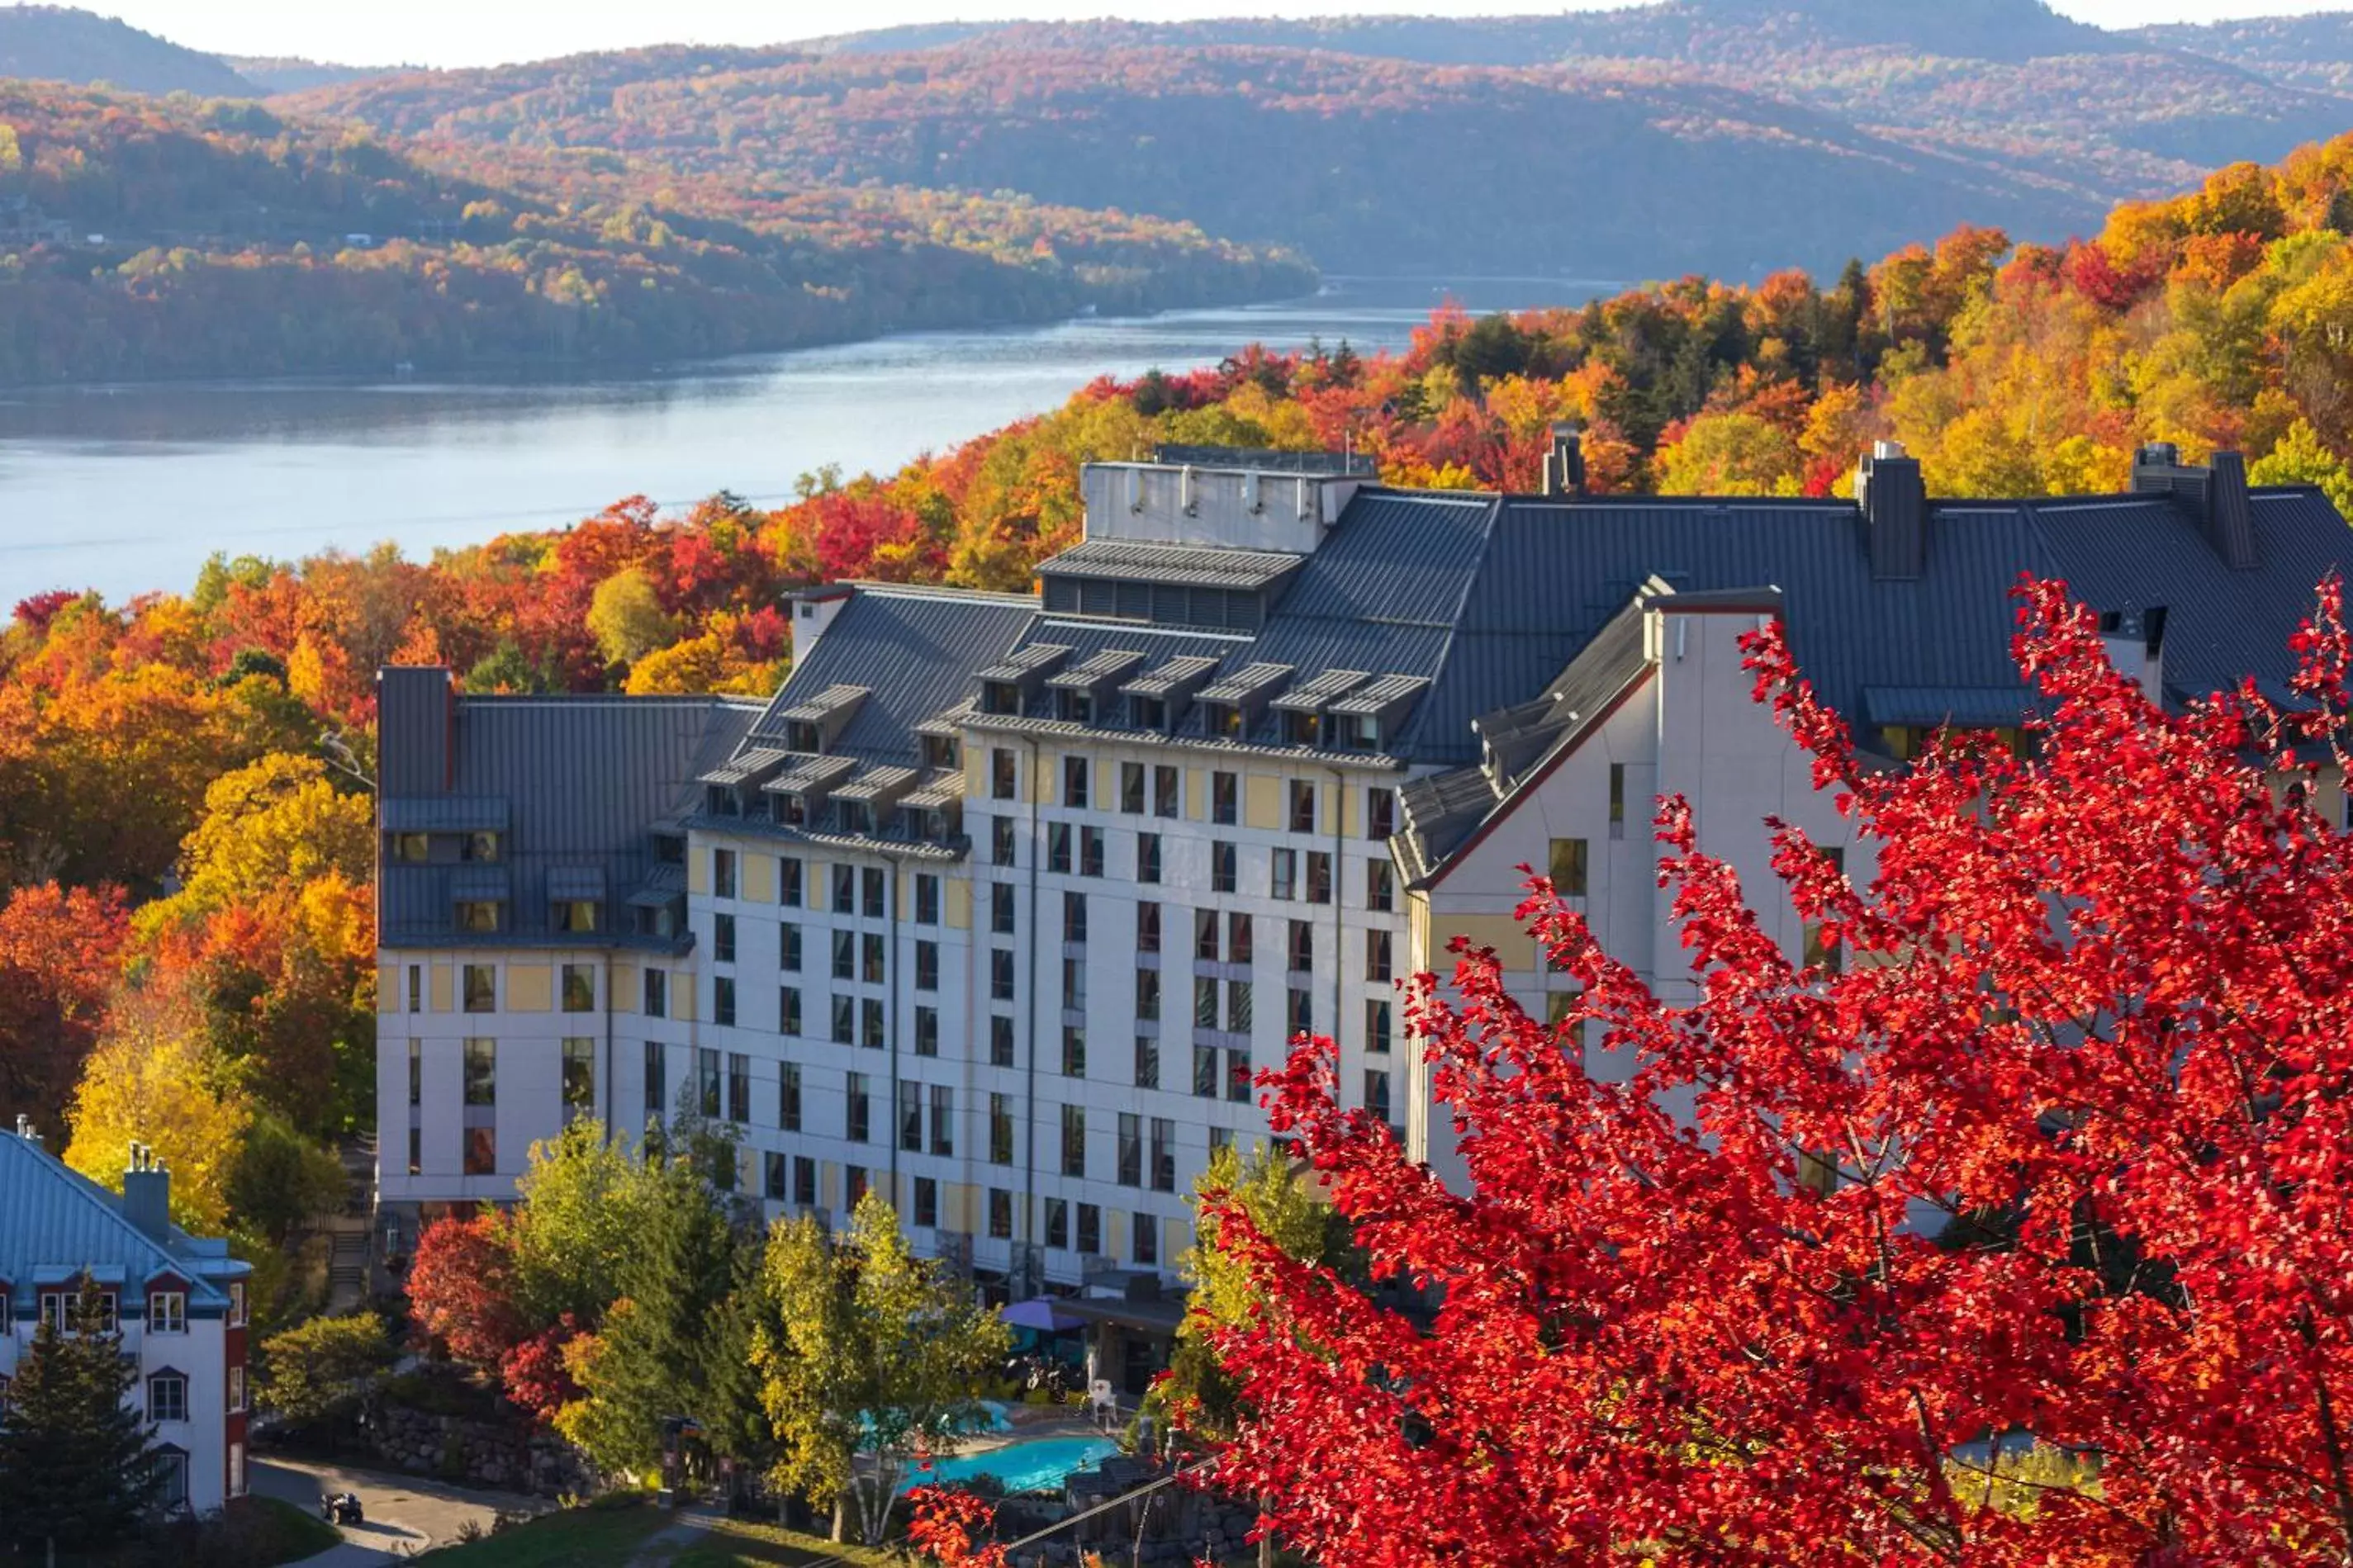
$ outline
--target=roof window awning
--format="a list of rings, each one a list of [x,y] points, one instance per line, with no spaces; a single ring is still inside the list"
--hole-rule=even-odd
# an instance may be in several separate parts
[[[668,863],[656,865],[641,885],[626,900],[632,907],[658,909],[685,896],[687,891],[687,880],[683,867]]]
[[[1368,672],[1341,669],[1324,671],[1274,699],[1271,705],[1278,710],[1311,713],[1319,712],[1335,699],[1368,682],[1372,679]]]
[[[965,792],[965,775],[958,770],[937,770],[926,777],[920,786],[904,796],[899,804],[909,809],[928,811],[943,809],[962,800]]]
[[[846,756],[818,756],[804,759],[795,767],[764,786],[766,793],[808,796],[827,795],[859,769],[857,759]]]
[[[547,892],[550,902],[603,902],[607,892],[607,879],[603,867],[556,867],[550,869],[547,876]]]
[[[1155,668],[1128,680],[1121,689],[1124,694],[1150,699],[1179,700],[1198,689],[1220,664],[1219,658],[1201,656],[1181,656],[1167,660]]]
[[[1082,543],[1039,564],[1040,576],[1098,580],[1256,592],[1282,580],[1303,563],[1303,555],[1231,548],[1178,545],[1120,540],[1092,540]]]
[[[878,807],[886,807],[913,788],[920,776],[915,769],[904,766],[885,765],[870,768],[833,792],[836,800],[868,803]]]
[[[1292,665],[1269,662],[1253,662],[1229,674],[1198,692],[1198,700],[1204,702],[1251,705],[1263,703],[1271,693],[1289,680],[1296,668]]]
[[[772,775],[791,760],[792,753],[780,750],[765,748],[754,748],[744,752],[729,762],[701,775],[698,782],[706,785],[729,787],[758,783]]]
[[[1030,645],[1015,650],[999,662],[979,671],[976,679],[983,682],[1008,682],[1028,684],[1041,679],[1060,667],[1072,650],[1069,646],[1041,643]]]
[[[812,698],[781,712],[777,717],[788,721],[823,723],[849,710],[853,710],[871,693],[868,688],[848,684],[836,684],[826,689]]]
[[[1388,720],[1417,699],[1430,683],[1425,678],[1386,674],[1353,689],[1331,702],[1328,710],[1335,716],[1368,716]]]
[[[1050,678],[1046,683],[1049,688],[1099,693],[1106,687],[1143,664],[1146,656],[1134,650],[1110,649],[1098,652],[1082,662]]]
[[[449,882],[451,901],[462,903],[505,902],[510,899],[510,875],[504,868],[475,867],[459,868],[452,872]]]
[[[464,833],[508,831],[510,817],[509,803],[504,797],[447,796],[386,797],[380,802],[381,830],[393,833]]]

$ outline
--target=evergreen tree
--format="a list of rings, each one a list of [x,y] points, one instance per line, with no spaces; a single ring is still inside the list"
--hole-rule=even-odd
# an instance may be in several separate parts
[[[44,1319],[9,1387],[5,1417],[0,1417],[0,1532],[20,1548],[43,1551],[53,1563],[58,1552],[104,1548],[125,1536],[156,1499],[160,1479],[150,1447],[151,1432],[130,1400],[140,1373],[122,1352],[120,1333],[108,1327],[97,1290],[85,1289],[66,1333]]]

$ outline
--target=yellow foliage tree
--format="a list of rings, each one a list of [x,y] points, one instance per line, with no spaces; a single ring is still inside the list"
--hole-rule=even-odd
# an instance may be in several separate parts
[[[218,1235],[230,1213],[229,1184],[253,1119],[253,1108],[227,1064],[206,1042],[199,1022],[176,1003],[132,992],[118,998],[106,1032],[87,1063],[70,1112],[72,1134],[64,1157],[72,1168],[118,1192],[132,1142],[152,1145],[173,1173],[171,1197],[174,1221],[195,1233]]]
[[[630,665],[646,655],[669,645],[679,634],[675,621],[663,610],[651,582],[643,571],[632,566],[617,572],[597,584],[586,617],[586,628],[596,640],[600,651],[609,664]]]
[[[206,790],[204,816],[184,843],[181,891],[140,911],[140,928],[150,931],[203,916],[228,906],[297,889],[322,878],[332,878],[346,887],[364,885],[373,878],[374,810],[369,798],[337,790],[322,762],[278,752],[216,779]]]

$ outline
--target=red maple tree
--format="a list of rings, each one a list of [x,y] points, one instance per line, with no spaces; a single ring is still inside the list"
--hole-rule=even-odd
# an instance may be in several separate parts
[[[1540,881],[1521,911],[1585,991],[1557,1027],[1530,1019],[1510,998],[1492,952],[1463,952],[1449,994],[1421,975],[1410,1007],[1470,1172],[1467,1194],[1450,1193],[1368,1114],[1338,1109],[1331,1043],[1304,1044],[1270,1083],[1273,1121],[1320,1174],[1377,1275],[1425,1287],[1427,1316],[1400,1312],[1253,1237],[1239,1207],[1219,1209],[1264,1288],[1265,1311],[1219,1340],[1243,1412],[1218,1481],[1265,1500],[1278,1534],[1325,1565],[1658,1563],[2342,1564],[2353,1551],[2353,840],[2307,805],[2316,753],[2342,726],[2348,651],[2334,584],[2298,643],[2300,711],[2275,711],[2248,688],[2168,717],[2107,666],[2094,620],[2047,583],[2022,587],[2017,661],[2043,698],[2031,757],[1953,736],[1908,770],[1870,767],[1802,682],[1778,630],[1751,644],[1757,681],[1877,862],[1859,887],[1794,828],[1774,824],[1777,872],[1845,962],[1802,969],[1758,925],[1729,867],[1700,850],[1685,803],[1662,803],[1662,871],[1697,980],[1695,1001],[1672,1005],[1605,952]]]

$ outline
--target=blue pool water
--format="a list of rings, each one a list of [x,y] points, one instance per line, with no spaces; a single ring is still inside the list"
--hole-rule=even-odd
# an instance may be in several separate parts
[[[1067,1477],[1116,1454],[1119,1447],[1109,1439],[1091,1437],[1051,1437],[1015,1443],[985,1453],[933,1459],[929,1471],[914,1471],[900,1484],[902,1492],[921,1485],[953,1486],[965,1483],[981,1475],[993,1476],[1008,1492],[1059,1491]]]

